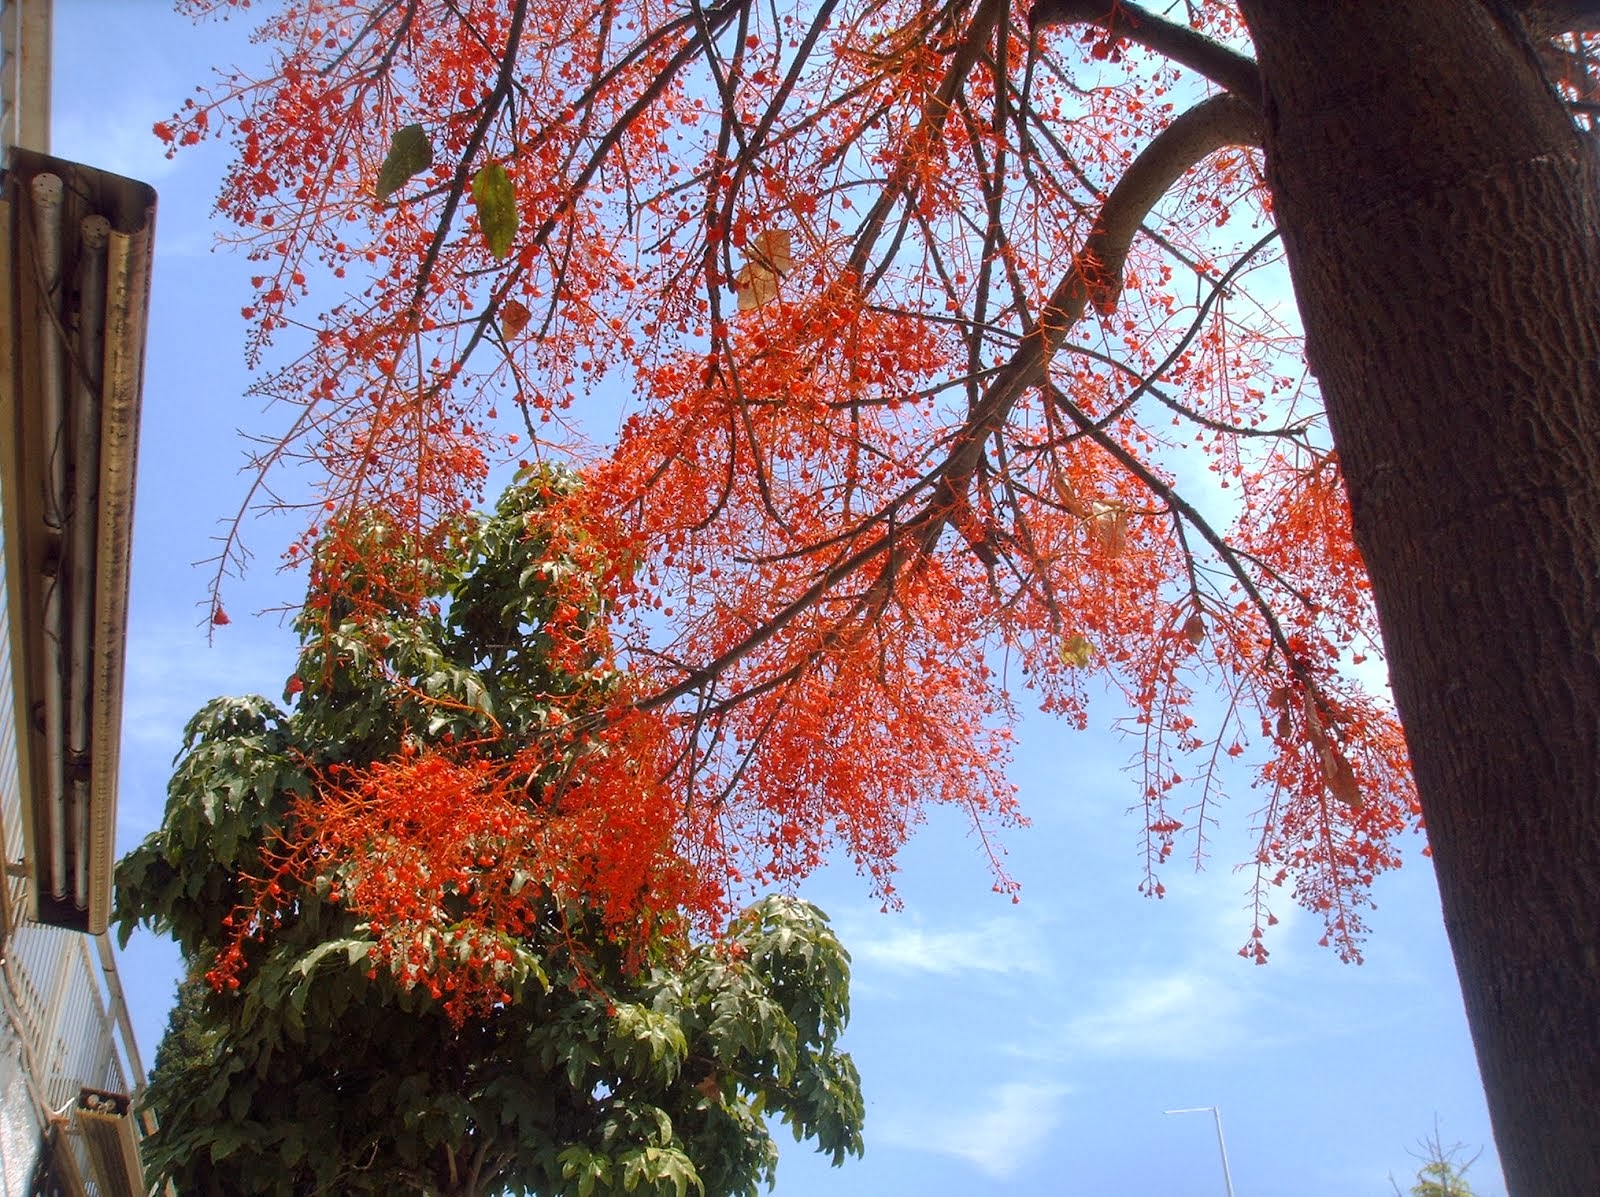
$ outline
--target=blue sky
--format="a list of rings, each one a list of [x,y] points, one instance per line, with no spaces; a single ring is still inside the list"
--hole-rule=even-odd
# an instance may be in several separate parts
[[[785,1145],[776,1192],[782,1197],[990,1193],[1196,1197],[1224,1192],[1211,1116],[1162,1114],[1171,1107],[1220,1106],[1238,1197],[1360,1197],[1390,1193],[1390,1172],[1406,1187],[1417,1165],[1409,1153],[1438,1118],[1445,1139],[1487,1148],[1470,1175],[1482,1197],[1504,1193],[1428,862],[1413,851],[1405,869],[1380,881],[1365,966],[1344,966],[1316,943],[1321,927],[1282,907],[1268,967],[1256,968],[1234,954],[1249,928],[1244,879],[1230,868],[1248,852],[1249,789],[1226,812],[1208,872],[1169,871],[1164,902],[1140,898],[1135,780],[1125,773],[1133,745],[1108,733],[1077,734],[1038,715],[1024,720],[1013,775],[1032,826],[1007,835],[1008,868],[1024,887],[1019,905],[992,893],[984,856],[959,819],[935,814],[903,856],[901,912],[883,915],[863,882],[845,867],[817,876],[805,892],[830,912],[855,960],[850,1047],[864,1075],[868,1155],[836,1172],[801,1147]],[[55,153],[152,182],[161,194],[138,493],[119,831],[124,851],[159,822],[167,772],[185,720],[216,693],[280,693],[292,664],[292,638],[276,616],[249,613],[295,601],[299,583],[274,569],[289,523],[257,522],[249,530],[257,568],[229,591],[232,622],[208,647],[203,617],[208,571],[195,567],[243,494],[241,430],[273,430],[278,416],[245,397],[241,318],[249,264],[212,245],[211,203],[226,147],[208,146],[168,162],[150,132],[216,64],[249,59],[245,18],[196,28],[162,0],[56,0]],[[163,1028],[177,968],[172,946],[140,933],[123,956],[124,978],[147,1065]],[[1120,711],[1102,702],[1093,723],[1107,729]]]

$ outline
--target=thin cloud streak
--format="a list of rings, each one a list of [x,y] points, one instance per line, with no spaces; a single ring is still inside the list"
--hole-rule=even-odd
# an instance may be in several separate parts
[[[1048,971],[1045,945],[1033,929],[1013,919],[991,919],[975,926],[928,929],[919,925],[907,925],[888,915],[880,921],[857,923],[841,934],[858,969],[874,968],[896,973],[917,973],[947,976],[980,973],[1000,975],[1043,975]]]
[[[1197,1059],[1213,1056],[1240,1042],[1251,1030],[1251,1004],[1237,985],[1200,970],[1177,970],[1166,974],[1119,981],[1093,1008],[1066,1021],[1062,1045],[1066,1052],[1170,1060]]]
[[[880,1141],[904,1148],[951,1156],[964,1160],[992,1179],[1003,1180],[1018,1174],[1041,1151],[1062,1117],[1062,1099],[1072,1090],[1064,1084],[1012,1081],[988,1089],[982,1105],[963,1107],[952,1101],[943,1101],[933,1110],[891,1117],[876,1133]]]

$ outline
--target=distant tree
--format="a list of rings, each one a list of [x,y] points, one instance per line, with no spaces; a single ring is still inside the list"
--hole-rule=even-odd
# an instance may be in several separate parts
[[[1432,1134],[1419,1140],[1419,1152],[1413,1153],[1421,1162],[1414,1185],[1409,1190],[1410,1197],[1477,1197],[1465,1178],[1465,1174],[1481,1155],[1481,1150],[1462,1162],[1460,1157],[1467,1151],[1465,1145],[1458,1143],[1445,1147],[1436,1121]],[[1391,1178],[1391,1185],[1398,1197],[1400,1193],[1399,1185]]]
[[[218,1059],[218,1046],[221,1039],[220,1029],[207,1016],[205,1009],[206,998],[211,989],[203,976],[191,971],[179,983],[164,1035],[158,1046],[148,1082],[150,1086],[164,1089],[185,1075],[213,1067]]]
[[[360,559],[320,555],[300,627],[305,647],[287,688],[292,714],[261,697],[213,700],[188,724],[163,825],[120,864],[117,897],[123,937],[140,921],[176,937],[190,965],[146,1097],[161,1126],[148,1142],[149,1179],[187,1194],[673,1194],[753,1194],[777,1163],[764,1118],[775,1115],[838,1161],[861,1150],[862,1103],[853,1062],[835,1046],[848,1016],[848,958],[819,910],[791,898],[766,898],[714,937],[690,934],[722,913],[685,884],[679,854],[628,781],[636,746],[605,741],[617,722],[594,715],[628,687],[609,662],[603,629],[608,569],[546,518],[551,500],[571,490],[569,477],[530,471],[490,515],[459,520],[426,579],[394,577],[411,559],[398,532],[376,517],[341,542],[362,547]]]

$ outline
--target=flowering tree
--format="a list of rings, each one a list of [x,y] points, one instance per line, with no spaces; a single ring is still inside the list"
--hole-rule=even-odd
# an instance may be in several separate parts
[[[647,583],[616,608],[613,649],[639,687],[616,710],[652,747],[643,770],[678,813],[670,833],[695,882],[723,892],[801,874],[839,843],[890,893],[893,854],[930,801],[958,805],[982,833],[1016,815],[1001,772],[1018,691],[1080,725],[1091,686],[1122,689],[1143,763],[1146,892],[1176,849],[1197,853],[1221,802],[1218,761],[1240,755],[1256,769],[1255,919],[1243,952],[1260,961],[1277,885],[1319,914],[1337,951],[1355,956],[1368,883],[1397,860],[1396,834],[1425,820],[1512,1192],[1588,1194],[1600,1186],[1596,872],[1600,870],[1600,681],[1591,578],[1600,576],[1599,247],[1589,79],[1600,5],[1569,0],[1441,0],[1439,5],[1193,0],[1179,18],[1118,0],[807,1],[288,0],[262,27],[276,55],[264,76],[224,78],[156,132],[179,145],[225,130],[238,147],[219,210],[260,265],[251,352],[293,351],[260,385],[294,414],[256,464],[309,459],[322,481],[317,510],[382,509],[416,548],[469,504],[496,459],[570,457],[587,478],[564,517]],[[616,444],[594,448],[576,426],[587,396],[607,385],[633,400]],[[1380,652],[1380,621],[1401,724],[1358,668]],[[1306,343],[1273,274],[1287,260]],[[315,319],[296,307],[313,289],[336,296]]]
[[[853,1062],[835,1046],[848,1016],[848,958],[819,911],[793,899],[769,898],[739,915],[722,935],[690,941],[685,930],[696,905],[648,787],[628,783],[641,760],[604,710],[628,688],[609,663],[601,622],[607,571],[549,516],[571,479],[537,471],[503,497],[494,516],[456,521],[441,555],[418,577],[416,553],[379,512],[329,536],[300,625],[306,647],[288,685],[292,714],[262,698],[216,699],[190,721],[163,825],[119,866],[117,903],[124,936],[141,920],[176,937],[191,968],[147,1093],[160,1127],[146,1144],[152,1187],[171,1182],[184,1194],[594,1194],[752,1195],[774,1175],[777,1154],[763,1118],[775,1115],[836,1159],[861,1150],[862,1103]],[[333,551],[356,545],[364,552],[359,568]]]

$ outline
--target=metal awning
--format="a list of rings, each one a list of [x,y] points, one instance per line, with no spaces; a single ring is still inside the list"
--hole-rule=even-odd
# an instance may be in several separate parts
[[[15,685],[16,738],[24,811],[25,867],[32,880],[33,916],[46,923],[97,933],[105,930],[110,908],[135,469],[156,198],[148,185],[14,146],[9,150],[0,198],[0,488]]]

